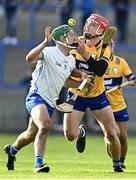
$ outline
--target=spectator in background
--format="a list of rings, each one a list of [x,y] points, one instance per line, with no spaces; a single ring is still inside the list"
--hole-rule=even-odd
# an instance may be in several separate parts
[[[17,26],[17,9],[18,1],[16,0],[3,0],[5,13],[6,25],[6,36],[3,40],[3,41],[5,44],[9,44],[14,45],[18,43],[18,40],[16,36]]]
[[[38,3],[42,4],[46,2],[46,0],[38,0]]]
[[[70,19],[74,9],[74,0],[59,0],[60,4],[59,9],[60,14],[60,18],[61,24],[67,24],[69,19],[69,17]]]
[[[111,0],[111,4],[114,9],[115,13],[115,17],[116,25],[119,31],[119,36],[118,38],[120,43],[123,43],[127,41],[127,32],[128,20],[129,10],[130,0]]]
[[[82,29],[84,25],[86,21],[86,20],[90,15],[90,14],[94,13],[96,4],[96,0],[75,0],[75,6],[76,8],[80,8],[82,13]]]
[[[22,86],[26,88],[26,95],[29,91],[30,85],[30,83],[32,79],[32,73],[34,69],[34,67],[29,68],[26,72],[26,76],[21,79],[20,84]]]
[[[24,95],[27,95],[29,91],[31,84],[32,77],[32,73],[34,70],[35,66],[31,66],[33,67],[27,69],[26,74],[21,80],[20,83],[20,85],[24,87],[26,91],[26,94]],[[30,116],[28,112],[26,114],[26,121],[28,124],[29,118]]]

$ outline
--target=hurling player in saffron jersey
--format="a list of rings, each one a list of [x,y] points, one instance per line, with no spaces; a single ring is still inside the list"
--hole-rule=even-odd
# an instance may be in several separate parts
[[[119,139],[120,139],[121,147],[121,154],[120,159],[121,167],[124,168],[125,168],[124,161],[125,163],[125,158],[127,153],[128,147],[127,136],[128,128],[128,124],[129,116],[127,110],[127,106],[125,100],[123,96],[123,92],[121,88],[107,94],[107,96],[109,100],[114,114],[115,120],[120,130]],[[134,74],[133,73],[125,59],[114,54],[114,43],[115,42],[111,41],[111,45],[112,53],[111,59],[108,65],[108,67],[105,73],[104,79],[105,83],[106,89],[107,90],[115,86],[120,85],[123,81],[124,76],[128,81],[130,80],[134,80],[135,78]],[[109,147],[107,144],[107,150],[109,155],[111,156],[109,149]]]
[[[106,44],[104,53],[102,56],[101,53],[103,40],[102,39],[104,32],[108,29],[109,25],[108,19],[98,14],[91,14],[89,18],[87,19],[84,27],[84,31],[85,43],[81,40],[78,41],[79,45],[78,49],[71,52],[76,59],[76,67],[81,70],[85,72],[90,76],[91,82],[86,85],[80,93],[74,105],[74,109],[73,109],[72,113],[66,114],[64,116],[64,133],[67,139],[71,141],[76,139],[76,147],[79,152],[83,152],[85,148],[86,134],[84,125],[79,125],[84,115],[87,108],[90,108],[93,115],[97,120],[101,126],[104,134],[105,140],[107,142],[111,145],[109,147],[112,157],[113,168],[114,172],[123,172],[123,171],[120,165],[120,142],[118,136],[118,132],[119,130],[115,122],[114,116],[108,99],[107,99],[105,91],[104,78],[103,76],[108,66],[109,60],[110,60],[111,52],[110,48]],[[69,90],[69,98],[77,90],[73,88]],[[76,79],[77,81],[80,79]]]

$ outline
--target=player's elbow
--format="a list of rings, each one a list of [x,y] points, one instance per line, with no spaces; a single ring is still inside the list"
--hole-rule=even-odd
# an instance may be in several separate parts
[[[31,63],[35,62],[35,59],[31,56],[28,54],[26,57],[26,61],[29,63]]]
[[[96,75],[97,74],[100,78],[101,77],[105,74],[106,70],[106,66],[105,68],[101,69],[101,71],[97,71]]]
[[[107,67],[108,69],[108,64],[105,60],[101,60],[101,62],[100,60],[95,68],[94,68],[96,72],[95,73],[100,77],[101,77],[105,74]]]
[[[26,57],[26,61],[29,63],[31,63],[32,59],[29,55],[29,53]]]
[[[105,73],[97,73],[97,76],[102,77],[104,74]]]

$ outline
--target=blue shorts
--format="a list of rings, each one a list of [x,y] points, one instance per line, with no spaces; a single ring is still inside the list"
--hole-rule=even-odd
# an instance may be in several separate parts
[[[121,122],[128,121],[129,120],[129,116],[127,110],[127,108],[124,109],[120,111],[114,112],[113,112],[115,119],[117,122]]]
[[[105,107],[110,106],[110,104],[109,100],[108,100],[106,95],[104,91],[102,94],[96,97],[92,98],[87,98],[79,96],[78,96],[74,105],[74,109],[80,111],[85,112],[87,108],[90,108],[92,110],[96,110],[103,109]],[[69,92],[69,97],[67,98],[69,98],[74,94],[70,92]]]
[[[47,108],[50,118],[51,117],[54,110],[54,108],[49,105],[39,94],[35,93],[28,93],[27,98],[26,96],[26,100],[25,104],[26,102],[26,107],[29,113],[31,114],[31,111],[33,107],[39,104],[45,104]]]

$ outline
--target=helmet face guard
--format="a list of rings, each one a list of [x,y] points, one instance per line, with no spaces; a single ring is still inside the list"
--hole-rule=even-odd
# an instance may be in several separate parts
[[[65,47],[72,48],[77,48],[77,44],[75,43],[69,44],[68,41],[68,34],[71,33],[69,32],[74,33],[73,29],[68,25],[62,25],[58,27],[53,30],[52,34],[52,38],[56,44],[64,45]],[[61,35],[62,36],[66,39],[66,43],[61,42],[60,39]]]
[[[90,16],[86,21],[84,28],[84,33],[87,38],[87,39],[91,39],[95,37],[100,36],[107,30],[109,26],[109,22],[108,19],[98,14],[91,14]],[[88,33],[86,33],[87,30],[90,25],[90,27],[93,26],[96,25],[97,27],[96,31],[96,35],[93,36]]]
[[[85,33],[84,38],[85,36],[85,39],[91,40],[91,39],[101,36],[99,35],[95,35],[93,36],[88,33]]]

